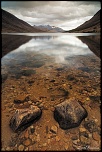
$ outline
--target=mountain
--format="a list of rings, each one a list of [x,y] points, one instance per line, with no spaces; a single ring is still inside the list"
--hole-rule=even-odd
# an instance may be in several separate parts
[[[34,27],[35,27],[46,32],[62,32],[65,31],[61,28],[53,26],[47,25],[40,25],[38,26],[34,25]]]
[[[1,9],[2,15],[2,33],[14,33],[12,32],[16,33],[19,32],[17,33],[22,32],[20,33],[29,32],[43,32],[43,31],[30,25],[24,21],[18,18],[10,13],[6,11]]]
[[[84,33],[85,32],[86,33],[91,32],[89,33],[94,32],[98,33],[97,32],[99,33],[101,29],[100,24],[100,16],[101,10],[99,10],[91,19],[85,22],[81,25],[74,29],[67,31],[64,32],[76,32],[74,33],[78,32],[82,33],[80,32]]]

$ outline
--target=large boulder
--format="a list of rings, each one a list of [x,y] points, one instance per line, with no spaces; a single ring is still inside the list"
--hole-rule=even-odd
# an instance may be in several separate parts
[[[79,126],[83,119],[87,117],[87,112],[85,108],[80,105],[78,101],[74,98],[73,98],[66,100],[62,103],[58,104],[55,108],[54,112],[54,116],[55,120],[59,123],[59,126],[63,129],[68,129],[72,128],[77,127]]]
[[[14,115],[10,120],[10,124],[9,124],[12,129],[14,132],[21,131],[28,127],[29,126],[35,121],[39,119],[42,113],[41,109],[36,106],[31,105],[30,108],[20,109],[16,110],[15,114]]]

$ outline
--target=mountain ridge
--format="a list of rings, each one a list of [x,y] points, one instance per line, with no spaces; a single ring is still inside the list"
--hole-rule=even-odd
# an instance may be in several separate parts
[[[26,32],[44,32],[42,30],[38,29],[35,28],[26,22],[18,18],[12,14],[2,9],[1,8],[2,14],[2,33],[5,32],[3,33],[8,32],[6,33],[12,32],[16,32],[14,33],[19,32],[23,32],[21,33]]]
[[[34,25],[34,27],[39,28],[41,30],[51,32],[62,32],[65,31],[61,28],[53,26],[47,25],[40,25],[38,26]]]
[[[82,24],[76,28],[68,31],[64,31],[67,32],[76,32],[74,33],[79,32],[83,32],[81,33],[87,32],[91,32],[89,33],[94,32],[100,32],[101,28],[100,27],[100,16],[101,10],[99,10],[92,18]]]

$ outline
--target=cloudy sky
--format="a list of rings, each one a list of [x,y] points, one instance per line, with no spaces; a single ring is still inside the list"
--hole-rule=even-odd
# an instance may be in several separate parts
[[[91,18],[93,15],[101,9],[101,5],[100,1],[2,1],[1,4],[2,9],[3,9],[11,13],[17,17],[27,22],[32,25],[48,25],[60,27],[64,29],[65,30],[69,30],[75,28]]]

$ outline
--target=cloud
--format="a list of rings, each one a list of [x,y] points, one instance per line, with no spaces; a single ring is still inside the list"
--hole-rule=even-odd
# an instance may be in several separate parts
[[[101,7],[101,5],[99,1],[12,1],[2,1],[1,4],[2,8],[8,11],[13,14],[17,17],[31,24],[31,25],[35,25],[44,24],[44,25],[49,24],[55,26],[61,27],[66,30],[68,30],[74,28],[78,26],[84,22],[88,20],[87,19],[92,17]],[[75,25],[74,25],[70,23],[75,23]],[[70,24],[70,28],[69,26]]]

